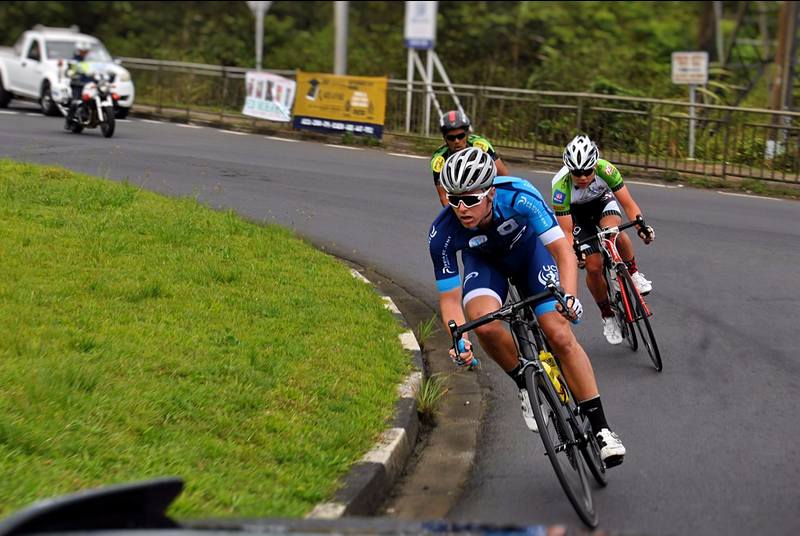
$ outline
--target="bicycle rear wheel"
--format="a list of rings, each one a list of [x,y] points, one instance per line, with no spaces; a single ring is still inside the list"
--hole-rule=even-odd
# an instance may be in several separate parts
[[[584,465],[584,459],[572,429],[565,419],[561,404],[554,392],[548,377],[541,371],[534,372],[532,366],[525,369],[525,380],[535,418],[544,447],[556,475],[569,500],[584,523],[594,529],[597,525],[597,516],[587,474]]]
[[[634,291],[634,283],[629,273],[624,270],[625,278],[624,284],[632,297],[631,303],[633,310],[635,322],[643,343],[647,350],[655,369],[660,372],[664,369],[660,353],[656,339],[649,320],[649,313],[640,294]]]
[[[600,449],[594,436],[589,422],[586,419],[583,424],[583,432],[587,438],[586,443],[582,446],[581,450],[586,461],[586,464],[595,480],[600,487],[605,487],[608,483],[605,465],[600,456]]]

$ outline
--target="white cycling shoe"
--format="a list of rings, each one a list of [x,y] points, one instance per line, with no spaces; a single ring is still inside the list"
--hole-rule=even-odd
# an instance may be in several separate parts
[[[607,467],[613,467],[622,463],[626,452],[625,448],[618,436],[613,432],[607,428],[603,428],[596,436],[598,444],[600,448],[600,456]]]
[[[604,336],[609,344],[616,345],[621,344],[623,341],[622,331],[615,317],[606,317],[602,318]]]
[[[637,289],[641,295],[645,295],[649,293],[652,289],[652,282],[646,279],[644,275],[639,271],[637,271],[630,275]]]
[[[538,426],[533,413],[529,395],[526,389],[520,389],[518,392],[523,419],[528,429],[533,432],[538,433]],[[542,410],[546,420],[547,420],[547,414],[545,413],[544,406],[542,406]]]

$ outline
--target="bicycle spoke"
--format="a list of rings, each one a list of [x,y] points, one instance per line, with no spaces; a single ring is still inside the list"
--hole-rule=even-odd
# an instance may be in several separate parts
[[[565,493],[580,517],[589,527],[596,527],[597,518],[588,478],[579,446],[580,441],[576,439],[572,428],[564,417],[563,409],[548,376],[542,371],[533,372],[530,367],[526,372],[526,381],[541,439],[544,445],[548,458]]]

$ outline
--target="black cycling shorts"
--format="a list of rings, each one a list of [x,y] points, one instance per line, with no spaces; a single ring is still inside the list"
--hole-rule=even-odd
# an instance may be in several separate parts
[[[613,193],[609,191],[598,198],[583,204],[575,205],[571,205],[570,210],[573,222],[573,238],[578,241],[586,239],[595,235],[600,224],[600,220],[607,216],[614,215],[621,216],[621,212],[619,206]],[[585,244],[580,248],[587,254],[597,253],[600,251],[597,242],[589,244]]]

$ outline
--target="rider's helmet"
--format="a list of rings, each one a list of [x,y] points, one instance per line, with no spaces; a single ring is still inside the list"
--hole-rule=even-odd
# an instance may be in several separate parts
[[[566,147],[563,154],[563,162],[570,171],[581,170],[586,170],[594,168],[599,158],[599,152],[595,143],[587,135],[578,135],[569,142]]]
[[[85,57],[91,49],[92,47],[91,43],[85,40],[80,40],[75,43],[74,51],[76,55],[85,58]]]
[[[443,135],[452,130],[462,128],[466,131],[469,131],[471,124],[469,119],[463,111],[453,110],[444,113],[440,118],[440,129]]]
[[[471,191],[490,187],[497,173],[494,161],[490,155],[478,148],[468,148],[451,155],[445,162],[441,174],[441,182],[444,189],[450,194],[460,194]]]

